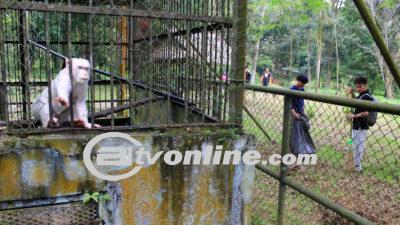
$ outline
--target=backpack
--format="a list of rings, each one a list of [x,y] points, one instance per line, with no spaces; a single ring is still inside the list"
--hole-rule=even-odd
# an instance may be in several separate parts
[[[377,120],[378,112],[376,111],[369,111],[369,113],[367,117],[365,119],[369,127],[370,127],[374,126]],[[372,95],[368,93],[365,94],[360,97],[361,100],[363,96],[366,95],[372,98],[374,103],[379,101]]]

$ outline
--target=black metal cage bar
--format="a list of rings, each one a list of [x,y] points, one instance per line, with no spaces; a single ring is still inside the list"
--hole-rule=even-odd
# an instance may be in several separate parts
[[[239,112],[240,98],[229,97],[232,90],[240,91],[236,85],[239,72],[244,64],[241,57],[232,55],[244,53],[233,49],[239,42],[243,42],[244,28],[242,24],[245,18],[237,20],[229,15],[244,16],[241,12],[232,12],[243,8],[247,2],[241,0],[232,3],[226,0],[152,1],[142,1],[56,0],[43,1],[1,1],[0,8],[3,13],[1,20],[5,35],[1,37],[2,84],[3,102],[9,102],[0,107],[0,120],[6,123],[12,131],[25,129],[39,131],[41,126],[36,117],[31,114],[31,105],[41,94],[44,88],[48,87],[48,102],[54,100],[50,81],[55,79],[66,58],[84,58],[89,60],[92,67],[87,93],[88,120],[91,126],[100,125],[113,128],[123,126],[156,126],[160,124],[227,123],[232,116],[227,115],[228,112]],[[69,107],[70,121],[77,120],[73,107]],[[221,81],[222,72],[228,73],[232,81]],[[70,80],[73,81],[72,60],[69,60]],[[57,117],[50,103],[49,112],[50,118]],[[76,97],[71,90],[69,102],[73,105]],[[67,126],[66,122],[54,126]],[[238,119],[229,121],[238,123]],[[234,83],[234,88],[228,88]]]

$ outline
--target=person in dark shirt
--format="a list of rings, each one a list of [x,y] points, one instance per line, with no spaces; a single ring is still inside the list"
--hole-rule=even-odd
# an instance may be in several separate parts
[[[369,115],[369,111],[364,108],[356,108],[354,112],[346,116],[348,119],[352,120],[352,128],[353,154],[353,159],[355,166],[356,171],[361,172],[362,170],[362,161],[365,150],[365,144],[369,127],[366,117]],[[347,93],[350,94],[354,98],[360,99],[362,100],[373,101],[373,96],[369,91],[367,87],[368,80],[364,77],[360,76],[355,79],[355,91],[360,94],[357,97],[355,96],[352,88],[347,89]]]
[[[271,82],[272,84],[272,75],[268,68],[266,68],[264,72],[260,78],[260,82],[261,82],[263,86],[268,86]]]
[[[252,75],[250,71],[246,65],[244,73],[244,77],[245,83],[250,83]]]
[[[292,100],[292,104],[291,108],[293,117],[297,119],[299,119],[301,115],[305,115],[304,108],[304,99],[300,98],[293,98]],[[306,76],[302,75],[298,75],[296,79],[296,84],[289,89],[299,91],[304,91],[304,86],[308,83],[308,79]]]
[[[304,98],[292,98],[291,111],[293,118],[291,123],[290,148],[292,153],[297,156],[300,154],[315,154],[315,146],[309,134],[309,129],[310,129],[307,116],[305,115],[304,104]],[[296,76],[296,83],[289,89],[296,91],[304,91],[304,87],[308,82],[307,76],[301,75]],[[304,170],[302,166],[294,165],[296,166],[288,167],[290,171],[300,168],[300,170]],[[307,124],[308,128],[306,130],[305,126]]]

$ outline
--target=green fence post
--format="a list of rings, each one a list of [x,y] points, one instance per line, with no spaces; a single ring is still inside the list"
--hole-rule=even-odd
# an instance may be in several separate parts
[[[246,46],[247,12],[247,0],[233,0],[233,21],[232,46],[232,50],[231,67],[232,75],[230,80],[232,86],[229,97],[229,122],[237,123],[238,124],[242,124],[243,100],[243,91],[244,89],[243,76],[246,58]]]
[[[291,113],[291,97],[285,95],[284,99],[284,103],[283,124],[282,149],[281,154],[282,157],[289,152],[290,129],[292,116]],[[285,202],[287,186],[286,185],[283,181],[283,179],[285,179],[287,175],[287,167],[285,164],[281,163],[280,168],[279,192],[278,207],[278,218],[277,223],[278,225],[282,225],[283,221]]]

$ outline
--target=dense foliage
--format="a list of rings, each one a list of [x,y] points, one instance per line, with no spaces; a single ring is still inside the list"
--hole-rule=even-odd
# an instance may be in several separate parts
[[[343,94],[346,87],[350,85],[357,75],[362,75],[368,77],[370,87],[375,95],[382,95],[389,99],[400,98],[400,92],[374,42],[356,8],[351,0],[310,0],[298,1],[276,0],[249,0],[249,7],[248,53],[247,60],[250,68],[259,75],[266,68],[272,68],[275,84],[286,86],[293,80],[296,74],[301,73],[309,76],[311,82],[308,88],[318,92],[322,90],[329,93]],[[366,0],[369,7],[395,60],[400,63],[400,0]]]

